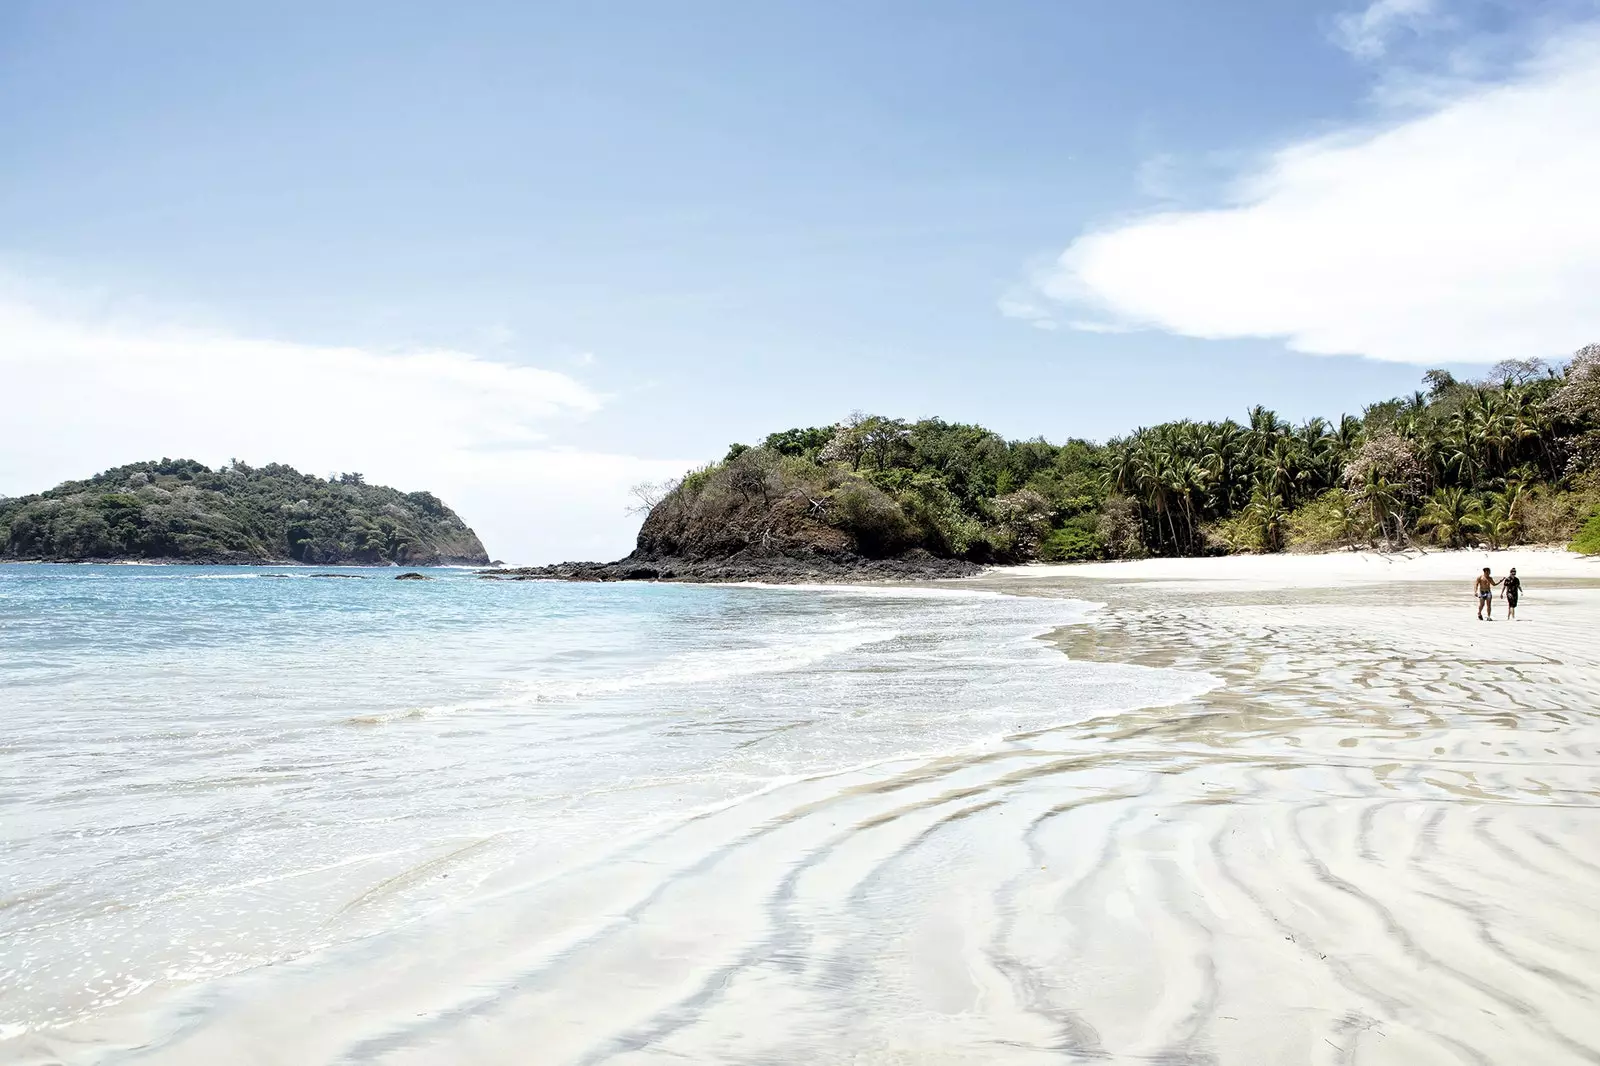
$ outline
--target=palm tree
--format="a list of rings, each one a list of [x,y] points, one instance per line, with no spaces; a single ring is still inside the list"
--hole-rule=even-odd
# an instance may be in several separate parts
[[[1258,489],[1252,498],[1249,512],[1259,530],[1263,550],[1267,552],[1277,552],[1282,550],[1288,513],[1282,498],[1274,493]]]
[[[1364,434],[1364,427],[1361,419],[1351,415],[1344,415],[1332,433],[1332,438],[1341,459],[1345,459],[1359,446],[1361,438]]]
[[[1497,548],[1514,542],[1521,530],[1521,515],[1526,496],[1522,482],[1510,481],[1502,491],[1487,494],[1480,512],[1487,518],[1480,519],[1486,535],[1490,536],[1492,545]],[[1492,526],[1493,534],[1489,533]]]
[[[1295,437],[1285,437],[1277,440],[1270,452],[1263,457],[1260,466],[1260,480],[1269,492],[1277,496],[1288,506],[1292,506],[1304,484],[1310,480],[1308,457],[1303,446]]]
[[[1554,477],[1557,471],[1550,445],[1551,419],[1538,389],[1527,384],[1505,390],[1509,408],[1510,432],[1520,451],[1527,455],[1529,441],[1546,476]]]
[[[1340,489],[1330,494],[1331,516],[1338,527],[1340,543],[1346,547],[1353,547],[1355,539],[1364,538],[1371,530],[1360,510],[1348,494]]]
[[[1437,538],[1449,547],[1456,548],[1464,546],[1466,533],[1477,527],[1478,523],[1474,513],[1474,505],[1465,490],[1455,486],[1437,488],[1429,498],[1421,513],[1419,524],[1423,529],[1431,529]]]
[[[1167,532],[1176,553],[1178,541],[1176,526],[1172,516],[1171,499],[1171,462],[1169,454],[1163,448],[1146,446],[1140,449],[1135,461],[1135,483],[1140,491],[1140,495],[1156,516],[1156,529],[1159,539],[1161,532],[1161,520],[1165,519]]]
[[[1359,487],[1360,497],[1365,504],[1384,541],[1386,550],[1393,550],[1396,539],[1403,536],[1403,516],[1400,512],[1400,490],[1374,465],[1367,470],[1365,480]],[[1391,536],[1391,525],[1394,531]]]
[[[1474,521],[1493,549],[1499,549],[1511,542],[1515,533],[1514,523],[1493,498],[1489,498],[1479,502],[1474,512]]]

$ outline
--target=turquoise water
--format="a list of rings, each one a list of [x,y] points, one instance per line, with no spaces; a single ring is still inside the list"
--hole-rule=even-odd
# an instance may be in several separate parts
[[[395,582],[390,571],[350,570],[326,579],[301,570],[186,567],[0,565],[0,1028],[0,1039],[50,1031],[134,1004],[152,1004],[230,975],[397,931],[422,918],[448,923],[487,895],[554,876],[654,827],[757,798],[788,782],[899,759],[1002,745],[1007,737],[1119,708],[1169,701],[1197,688],[1193,676],[1072,662],[1033,637],[1088,616],[1087,603],[941,590],[816,589],[493,582],[445,569],[428,582]]]

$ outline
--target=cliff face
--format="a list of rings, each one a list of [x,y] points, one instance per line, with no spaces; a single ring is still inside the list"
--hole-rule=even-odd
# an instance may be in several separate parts
[[[487,565],[489,558],[477,536],[441,500],[427,492],[402,493],[392,488],[368,485],[356,474],[329,481],[277,464],[254,468],[239,463],[215,471],[195,461],[166,459],[115,468],[83,481],[69,482],[41,494],[0,501],[0,559],[66,561],[142,559],[213,563],[301,562],[311,564]]]

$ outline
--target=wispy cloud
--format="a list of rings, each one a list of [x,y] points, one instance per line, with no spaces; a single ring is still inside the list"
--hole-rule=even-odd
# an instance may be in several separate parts
[[[314,474],[359,469],[373,481],[436,492],[459,509],[495,553],[529,559],[586,550],[618,555],[631,534],[623,515],[629,483],[682,471],[686,464],[573,451],[556,446],[551,432],[601,408],[605,397],[566,374],[450,350],[392,352],[256,338],[140,318],[133,320],[32,301],[22,294],[0,292],[0,380],[5,381],[7,436],[29,445],[0,451],[0,492],[20,495],[121,463],[166,455],[196,458],[214,464],[236,457],[255,463],[282,461]]]
[[[1231,205],[1211,210],[1161,212],[1081,236],[1039,283],[1040,291],[1058,301],[1092,309],[1095,323],[1108,321],[1205,338],[1279,337],[1298,351],[1430,363],[1566,353],[1600,334],[1593,293],[1600,290],[1600,211],[1594,210],[1594,190],[1600,187],[1600,26],[1573,27],[1498,84],[1464,86],[1430,110],[1381,128],[1356,128],[1287,145],[1238,179]]]
[[[1073,331],[1100,334],[1120,334],[1136,332],[1137,328],[1133,326],[1116,322],[1109,322],[1081,319],[1074,319],[1067,324]]]
[[[1340,47],[1361,59],[1374,59],[1384,55],[1396,33],[1415,30],[1424,25],[1438,10],[1437,0],[1374,0],[1364,8],[1343,14],[1335,20],[1333,38]]]
[[[1181,164],[1177,156],[1170,153],[1158,153],[1145,159],[1138,167],[1135,174],[1135,184],[1145,195],[1157,200],[1176,200],[1180,198],[1181,186],[1179,179]]]
[[[1002,296],[997,302],[997,308],[1003,317],[1024,321],[1038,329],[1052,331],[1058,328],[1053,312],[1034,297],[1027,294],[1024,290],[1015,289]]]

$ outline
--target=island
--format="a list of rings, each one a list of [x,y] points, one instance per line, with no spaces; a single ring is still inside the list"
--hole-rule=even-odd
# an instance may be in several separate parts
[[[448,565],[487,566],[491,561],[477,535],[435,495],[368,484],[359,472],[323,479],[278,463],[255,467],[236,461],[214,470],[193,459],[162,459],[121,466],[35,495],[0,500],[0,561],[154,561],[215,564],[298,563],[321,566],[343,564],[423,566]]]

